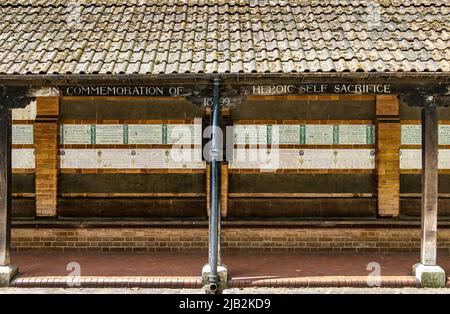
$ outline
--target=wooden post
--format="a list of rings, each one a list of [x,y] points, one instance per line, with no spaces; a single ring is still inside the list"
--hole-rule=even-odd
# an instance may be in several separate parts
[[[422,191],[421,214],[421,259],[419,264],[413,265],[413,273],[420,282],[422,287],[431,287],[436,288],[445,287],[447,278],[444,270],[436,264],[437,246],[437,221],[438,199],[438,128],[437,109],[434,99],[431,97],[423,97],[424,108],[422,110]]]
[[[9,286],[12,279],[16,274],[18,270],[17,266],[11,264],[10,258],[11,242],[11,172],[11,135],[12,131],[11,124],[11,111],[7,106],[0,104],[0,287],[5,287]]]
[[[8,266],[10,262],[11,226],[11,148],[11,110],[8,108],[0,105],[0,266]]]
[[[421,214],[421,263],[424,265],[436,265],[437,216],[438,202],[438,127],[437,110],[435,105],[430,99],[422,110],[422,191]]]

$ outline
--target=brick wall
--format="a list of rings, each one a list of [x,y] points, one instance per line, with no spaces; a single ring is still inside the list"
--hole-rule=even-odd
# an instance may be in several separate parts
[[[399,116],[399,103],[396,96],[384,96],[377,96],[376,108],[377,118],[376,128],[377,132],[376,141],[377,153],[376,157],[377,163],[377,174],[378,214],[381,216],[398,216],[400,211],[400,164],[401,126]]]
[[[36,162],[35,171],[36,197],[36,216],[56,216],[57,208],[57,189],[59,156],[58,149],[58,127],[59,101],[59,97],[38,97],[36,100],[36,121],[34,127],[35,161]]]
[[[244,251],[276,252],[297,251],[350,252],[420,252],[420,228],[307,228],[303,227],[279,228],[262,227],[256,228],[238,228],[224,227],[222,231],[222,251],[229,251],[237,250]],[[208,228],[155,228],[13,228],[13,251],[81,251],[128,252],[179,251],[206,251],[208,244]],[[438,231],[438,249],[450,253],[450,228],[443,228]]]

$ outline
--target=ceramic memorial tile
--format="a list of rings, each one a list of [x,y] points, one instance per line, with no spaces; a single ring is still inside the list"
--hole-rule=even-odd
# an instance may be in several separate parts
[[[151,169],[166,168],[167,164],[165,150],[163,149],[136,149],[135,152],[136,153],[135,158],[135,167],[139,169]]]
[[[167,144],[201,144],[202,137],[201,125],[177,124],[168,124],[167,127]]]
[[[328,169],[331,167],[330,156],[330,150],[325,149],[294,149],[296,150],[291,150],[293,154],[291,155],[292,161],[294,161],[294,153],[297,166],[296,168],[302,169]],[[284,159],[281,163],[284,164]],[[294,168],[296,167],[288,167],[290,168]]]
[[[234,125],[233,131],[234,135],[234,144],[267,144],[267,125]]]
[[[279,150],[273,149],[235,149],[233,152],[234,156],[233,160],[230,164],[230,168],[243,169],[249,169],[272,168],[277,167],[279,162]]]
[[[272,144],[300,144],[300,125],[273,125],[272,128]]]
[[[181,168],[194,169],[204,169],[206,168],[206,164],[202,159],[202,149],[195,148],[197,149],[192,149],[190,152],[190,157],[191,157],[190,161],[181,164]]]
[[[421,134],[421,125],[402,125],[401,128],[401,144],[406,145],[421,145],[422,141],[421,140],[422,135]]]
[[[306,131],[305,129],[306,134],[305,138],[306,140],[306,144],[333,144],[333,125],[306,125]]]
[[[101,150],[97,150],[97,159],[99,160],[100,166],[99,168],[116,169],[127,169],[134,168],[132,150],[126,149],[103,149]]]
[[[129,144],[162,144],[162,124],[150,124],[146,125],[140,124],[135,125],[131,124],[127,126],[127,133],[126,131],[128,141],[126,142]]]
[[[422,165],[421,164],[422,162],[421,149],[401,149],[400,152],[400,169],[421,169]]]
[[[34,140],[34,136],[33,132],[34,130],[34,126],[32,125],[25,125],[13,124],[12,127],[12,144],[33,144]]]
[[[61,149],[60,152],[60,167],[63,169],[67,168],[72,169],[93,169],[100,168],[100,161],[98,158],[97,150],[93,149]]]
[[[335,164],[335,169],[375,169],[375,150],[367,149],[341,149],[333,151],[333,161]]]
[[[439,163],[438,168],[441,169],[450,169],[450,149],[440,149],[439,152]]]
[[[96,129],[95,130],[96,134],[95,139],[96,137],[96,141],[95,144],[123,144],[124,142],[124,138],[123,125],[117,125],[111,124],[113,125],[96,125]]]
[[[31,169],[35,168],[35,154],[34,149],[12,149],[11,156],[12,154],[12,168],[15,169]]]
[[[303,168],[308,169],[333,169],[334,165],[332,157],[333,157],[333,150],[329,149],[307,149],[309,150],[304,150],[304,154],[303,158],[304,160],[302,164]]]
[[[94,141],[93,134],[95,134],[94,130],[95,126],[87,125],[64,124],[60,126],[60,142],[63,144],[92,144]]]
[[[338,125],[339,138],[338,143],[341,144],[373,144],[372,135],[372,125]]]
[[[203,168],[204,164],[201,160],[201,158],[198,158],[198,154],[196,154],[195,150],[188,150],[184,151],[181,155],[179,152],[175,152],[172,150],[170,155],[170,159],[168,160],[167,167],[170,169],[175,169],[179,168],[190,169]]]
[[[193,149],[189,147],[185,147],[187,148],[172,148],[170,151],[170,162],[189,163],[197,161],[199,161],[194,159],[199,156],[194,153],[199,150],[197,149]],[[201,162],[201,157],[200,160]]]
[[[280,149],[279,152],[279,168],[286,169],[296,169],[300,167],[299,157],[299,149]],[[277,159],[273,158],[271,158],[275,161]],[[275,157],[275,154],[271,155]]]
[[[439,128],[439,144],[442,145],[450,145],[450,125],[440,125]]]

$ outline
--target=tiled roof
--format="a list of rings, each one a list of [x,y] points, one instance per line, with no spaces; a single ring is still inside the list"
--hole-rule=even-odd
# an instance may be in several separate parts
[[[0,74],[98,74],[227,73],[347,72],[450,71],[450,0],[373,0],[369,1],[343,0],[312,1],[300,0],[283,1],[263,0],[179,0],[149,1],[77,0],[10,0],[0,4]]]

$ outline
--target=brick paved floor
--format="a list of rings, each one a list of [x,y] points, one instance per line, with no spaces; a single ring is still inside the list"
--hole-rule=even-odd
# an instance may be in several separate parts
[[[262,254],[231,253],[223,255],[223,261],[228,267],[232,274],[233,278],[287,278],[317,276],[366,276],[371,272],[366,269],[369,262],[380,263],[382,276],[406,276],[411,275],[411,266],[419,260],[419,254],[369,254],[365,253],[357,254],[296,253]],[[70,271],[66,270],[67,264],[75,261],[81,265],[81,276],[199,276],[203,265],[207,260],[207,253],[159,253],[139,254],[117,253],[13,253],[12,262],[19,266],[21,276],[63,276],[68,275]],[[439,254],[438,262],[450,275],[450,255]]]
[[[450,288],[444,289],[405,288],[316,288],[246,288],[242,289],[228,289],[223,291],[223,294],[229,295],[242,294],[330,294],[450,294]],[[205,294],[201,289],[162,289],[154,288],[150,289],[132,288],[73,288],[69,289],[59,288],[0,288],[0,294]]]

